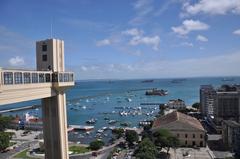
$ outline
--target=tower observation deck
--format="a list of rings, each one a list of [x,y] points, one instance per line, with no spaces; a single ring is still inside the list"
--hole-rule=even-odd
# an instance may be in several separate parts
[[[64,59],[64,43],[62,40],[54,39],[49,39],[45,40],[36,42],[36,53],[37,71],[25,70],[0,69],[0,105],[10,104],[20,102],[38,99],[41,99],[42,105],[43,127],[43,131],[45,151],[45,158],[50,159],[65,159],[69,158],[68,153],[67,121],[66,112],[66,101],[65,90],[73,86],[74,86],[74,76],[73,72],[65,72]]]

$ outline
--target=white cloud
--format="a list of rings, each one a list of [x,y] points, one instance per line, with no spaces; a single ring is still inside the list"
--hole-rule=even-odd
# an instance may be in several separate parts
[[[240,36],[240,29],[236,30],[233,32],[233,34],[238,35]]]
[[[143,44],[153,46],[151,47],[155,50],[159,50],[160,41],[160,37],[158,36],[147,37],[147,36],[142,37],[140,36],[135,36],[130,40],[129,44],[132,45],[136,45]]]
[[[190,19],[191,20],[184,20],[181,26],[173,27],[170,29],[174,30],[172,31],[180,35],[187,35],[189,32],[194,31],[207,30],[209,27],[210,26],[198,20],[194,20]]]
[[[113,42],[110,41],[110,39],[102,39],[104,40],[97,41],[96,45],[99,46],[104,46],[109,45]]]
[[[142,35],[145,33],[141,30],[136,28],[132,28],[134,29],[130,29],[123,31],[122,32],[123,35],[127,35],[132,36],[132,37],[129,42],[129,46],[130,45],[134,46],[142,44],[150,46],[152,46],[152,49],[156,51],[157,50],[159,50],[160,41],[160,37],[158,35],[152,36],[146,36]]]
[[[20,66],[25,64],[24,58],[22,57],[17,56],[9,59],[9,64],[12,66]]]
[[[204,36],[200,35],[199,34],[196,38],[197,41],[206,42],[209,40]]]
[[[121,32],[123,33],[121,34],[134,36],[139,36],[143,34],[143,31],[136,28],[131,28],[133,29],[129,29]]]
[[[151,13],[153,12],[154,8],[153,4],[153,0],[136,0],[133,4],[133,8],[136,13],[136,14],[129,22],[130,25],[139,25],[147,22]]]
[[[238,0],[199,0],[198,2],[194,4],[190,4],[189,2],[185,2],[183,6],[184,13],[182,14],[185,15],[195,15],[199,13],[201,13],[213,15],[223,15],[228,13],[239,14],[240,14],[240,1]]]
[[[81,66],[80,69],[83,71],[87,71],[89,69],[85,66]]]
[[[187,42],[183,42],[179,45],[183,46],[192,47],[194,46],[193,43]]]
[[[153,10],[152,4],[152,0],[137,0],[133,5],[135,10],[137,10],[139,16],[142,16],[147,14]]]

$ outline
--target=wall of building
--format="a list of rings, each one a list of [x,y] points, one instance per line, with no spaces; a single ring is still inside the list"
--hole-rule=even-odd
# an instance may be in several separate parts
[[[177,137],[180,141],[181,146],[184,146],[191,147],[195,145],[198,147],[205,147],[206,145],[205,136],[205,132],[197,131],[190,131],[192,132],[186,131],[171,131],[171,133]]]
[[[239,122],[240,118],[240,114],[239,110],[240,104],[240,93],[238,92],[217,92],[217,97],[215,101],[215,104],[216,106],[214,110],[214,114],[215,120],[217,124],[221,124],[222,120],[233,120]]]

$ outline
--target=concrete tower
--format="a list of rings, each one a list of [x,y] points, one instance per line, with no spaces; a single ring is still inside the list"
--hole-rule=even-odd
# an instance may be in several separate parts
[[[68,144],[67,127],[66,104],[66,99],[64,91],[66,87],[54,87],[56,95],[42,99],[43,126],[44,141],[45,149],[45,155],[47,159],[69,159],[68,152]],[[36,42],[36,51],[37,71],[51,71],[56,74],[60,74],[65,71],[64,62],[64,43],[62,40],[53,39],[49,39],[45,40]],[[57,83],[56,81],[63,81],[64,75],[60,76],[52,76],[52,80]]]

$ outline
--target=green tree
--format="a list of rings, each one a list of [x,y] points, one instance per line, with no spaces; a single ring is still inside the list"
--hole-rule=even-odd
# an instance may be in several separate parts
[[[113,128],[112,133],[115,134],[117,139],[119,139],[119,138],[124,136],[124,129],[120,128],[116,129],[114,129]]]
[[[133,143],[138,141],[139,139],[139,137],[136,131],[132,130],[127,130],[125,134],[126,138],[126,141],[131,145],[133,145]]]
[[[9,128],[9,125],[12,119],[12,117],[6,116],[0,116],[0,131],[4,131],[8,126]]]
[[[5,149],[9,146],[10,140],[10,134],[6,132],[0,132],[0,151],[1,151]]]
[[[100,149],[104,146],[104,142],[100,140],[94,140],[96,141],[92,141],[89,146],[90,149],[92,150],[96,150]]]
[[[200,108],[200,104],[201,103],[197,102],[193,104],[192,107],[198,109]]]
[[[142,140],[140,144],[139,143],[137,150],[136,148],[135,154],[136,158],[141,159],[155,159],[156,157],[157,151],[156,147],[152,141],[148,138],[146,138]]]
[[[153,133],[154,141],[155,145],[161,150],[162,148],[166,148],[167,150],[167,154],[169,151],[171,146],[172,147],[177,147],[179,145],[179,141],[178,138],[177,138],[171,134],[168,130],[164,129],[159,129],[159,130]]]

